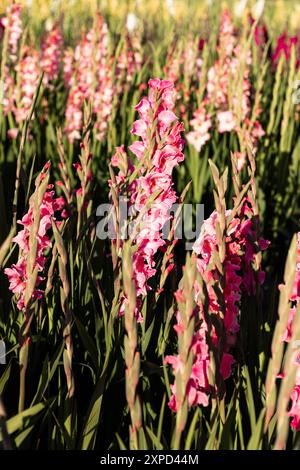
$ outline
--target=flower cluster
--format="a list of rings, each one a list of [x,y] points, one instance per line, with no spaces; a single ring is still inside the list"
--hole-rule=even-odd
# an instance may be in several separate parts
[[[64,50],[63,59],[63,74],[65,87],[69,89],[71,87],[72,83],[73,72],[74,62],[74,53],[73,49],[69,48],[68,48]]]
[[[70,88],[67,102],[65,131],[71,143],[76,139],[80,139],[80,134],[83,123],[83,105],[84,101],[91,101],[96,119],[95,126],[98,140],[102,140],[107,129],[107,124],[111,114],[114,89],[111,73],[112,69],[111,59],[108,55],[108,28],[102,16],[98,14],[97,23],[82,39],[75,49],[74,54],[69,49],[64,56],[64,77],[66,85]]]
[[[220,216],[215,210],[208,219],[204,221],[200,234],[194,245],[193,250],[198,256],[197,263],[197,268],[207,287],[207,301],[209,316],[215,315],[222,326],[225,334],[225,341],[221,337],[214,320],[209,327],[204,304],[200,294],[200,287],[196,280],[194,287],[195,299],[199,308],[195,313],[200,326],[194,333],[193,346],[194,358],[192,372],[187,389],[189,405],[200,405],[207,406],[209,402],[209,396],[219,392],[215,384],[215,390],[209,382],[209,369],[211,365],[210,352],[212,348],[217,350],[220,358],[219,371],[222,380],[228,379],[231,374],[232,367],[235,362],[232,352],[239,329],[239,321],[240,303],[243,292],[250,295],[255,292],[256,284],[264,282],[264,273],[260,266],[256,266],[255,259],[255,253],[266,249],[269,243],[260,237],[256,242],[253,209],[249,199],[245,197],[239,215],[232,217],[232,210],[227,210],[225,214],[227,225],[225,240],[226,249],[223,263],[224,281],[223,300],[224,308],[221,304],[216,288],[220,283],[220,273],[214,261],[214,255],[218,251],[216,229],[216,225]],[[168,356],[166,360],[173,366],[175,377],[177,371],[181,366],[179,356]],[[176,398],[176,379],[172,389],[173,393],[169,405],[173,411],[177,411]],[[177,312],[177,323],[175,327],[178,337],[183,333],[180,316]],[[180,289],[176,294],[176,300],[180,300]]]
[[[272,61],[274,65],[277,65],[280,58],[282,54],[283,54],[287,62],[289,61],[292,47],[297,45],[298,41],[298,40],[297,36],[288,37],[286,33],[284,33],[278,37],[276,47],[274,52],[272,55]]]
[[[13,3],[7,7],[6,12],[6,16],[1,19],[1,25],[4,29],[6,35],[7,33],[7,37],[8,51],[7,49],[8,59],[13,63],[17,61],[17,57],[18,47],[19,40],[22,34],[21,11],[21,5],[17,3]]]
[[[52,81],[56,80],[58,77],[60,69],[62,57],[62,53],[63,39],[59,26],[54,26],[50,32],[43,38],[41,47],[42,51],[41,60],[41,67],[44,74],[43,81],[44,85],[49,87]]]
[[[70,83],[70,88],[66,108],[66,120],[65,131],[71,143],[76,139],[80,139],[83,122],[83,111],[82,109],[84,100],[89,99],[91,92],[91,88],[93,85],[93,59],[94,55],[93,50],[93,30],[91,30],[83,37],[80,43],[76,46],[73,58],[72,65],[70,59],[72,57],[69,53],[65,58],[64,71],[65,80]],[[70,69],[73,65],[72,76]]]
[[[76,139],[80,139],[81,135],[81,131],[83,122],[83,113],[82,109],[83,103],[83,96],[79,86],[75,85],[71,89],[69,93],[65,115],[66,117],[66,124],[65,131],[68,136],[69,141],[72,142]]]
[[[14,3],[6,8],[6,16],[0,19],[0,26],[3,30],[7,41],[6,50],[2,50],[2,78],[4,87],[3,92],[3,98],[2,102],[4,114],[7,115],[14,107],[14,100],[15,90],[13,74],[10,65],[16,63],[17,59],[19,41],[22,33],[22,26],[20,17],[21,13],[21,5]]]
[[[251,105],[250,100],[251,86],[249,78],[252,59],[250,50],[243,51],[237,41],[233,25],[228,11],[225,11],[222,18],[219,35],[219,41],[217,49],[218,54],[218,58],[208,71],[206,90],[206,95],[200,107],[195,113],[191,123],[192,131],[187,134],[188,141],[199,151],[202,147],[210,138],[208,130],[212,125],[212,117],[214,117],[215,126],[220,134],[227,132],[238,132],[243,122],[244,130],[255,145],[258,138],[265,134],[258,120],[260,109],[257,109],[253,120],[251,116]]]
[[[16,67],[20,83],[20,87],[19,92],[15,98],[16,100],[16,107],[14,111],[17,123],[23,122],[27,117],[33,101],[34,96],[39,79],[39,54],[35,49],[25,46],[23,49],[21,58]]]
[[[16,295],[18,310],[23,311],[26,309],[25,300],[26,285],[33,280],[27,276],[27,266],[28,260],[32,255],[33,248],[30,244],[30,235],[36,219],[37,215],[34,209],[37,195],[35,192],[30,199],[28,211],[18,223],[24,227],[16,236],[13,240],[19,247],[19,260],[9,268],[4,269],[10,284],[9,288]],[[47,233],[51,227],[55,212],[61,210],[64,202],[63,198],[54,198],[53,185],[48,185],[39,208],[39,224],[37,234],[37,247],[34,265],[37,270],[38,274],[33,291],[32,300],[41,299],[43,295],[43,291],[39,286],[43,279],[42,274],[45,268],[46,259],[45,252],[51,246],[51,242]],[[38,178],[36,186],[38,186],[45,176],[45,172],[50,165],[46,166]]]
[[[192,371],[187,384],[186,394],[187,394],[189,406],[195,406],[197,405],[208,406],[209,402],[210,385],[209,384],[208,375],[210,355],[206,337],[208,328],[204,318],[203,317],[200,326],[193,334],[192,346],[192,350],[194,358],[192,367]],[[172,411],[177,412],[178,409],[178,405],[176,397],[176,377],[179,370],[183,369],[184,366],[181,361],[179,356],[165,356],[165,362],[172,365],[175,378],[174,384],[171,385],[172,395],[169,402],[169,406]],[[183,329],[180,315],[178,310],[177,315],[177,323],[174,327],[179,339],[183,334]],[[183,291],[179,290],[175,294],[177,302],[181,299]],[[196,312],[199,316],[199,311]]]
[[[11,74],[7,65],[4,66],[3,94],[2,105],[4,114],[7,115],[14,107],[14,80]]]
[[[187,141],[199,152],[205,143],[210,139],[210,135],[209,131],[212,126],[212,122],[209,114],[208,114],[204,105],[203,105],[195,111],[193,118],[190,122],[191,127],[194,129],[187,134]]]
[[[158,250],[167,244],[162,235],[162,230],[165,224],[170,218],[170,210],[177,198],[176,194],[173,188],[172,175],[173,168],[184,159],[183,151],[183,141],[181,135],[183,127],[172,110],[174,106],[174,85],[170,81],[155,79],[150,79],[149,84],[150,89],[148,97],[143,97],[135,108],[138,112],[140,119],[134,122],[131,133],[141,138],[133,143],[129,148],[139,162],[136,168],[132,163],[124,165],[127,158],[123,148],[119,149],[112,160],[112,164],[119,167],[118,182],[120,195],[126,186],[127,180],[133,172],[137,172],[136,177],[127,186],[127,191],[132,217],[135,218],[132,238],[136,248],[133,257],[133,269],[137,295],[140,301],[150,288],[147,281],[156,273],[154,257]]]

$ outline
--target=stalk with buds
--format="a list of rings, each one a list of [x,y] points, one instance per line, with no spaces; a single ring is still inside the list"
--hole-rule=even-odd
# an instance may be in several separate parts
[[[140,399],[137,393],[137,388],[139,380],[140,368],[140,354],[138,351],[138,337],[137,322],[135,314],[137,302],[136,299],[136,290],[133,276],[132,253],[132,249],[128,241],[123,247],[122,266],[122,275],[124,290],[127,300],[124,316],[125,318],[125,329],[126,333],[124,339],[124,344],[126,371],[125,375],[126,391],[126,397],[130,413],[131,420],[130,433],[130,448],[137,451],[140,447],[139,435],[142,425],[142,415]]]

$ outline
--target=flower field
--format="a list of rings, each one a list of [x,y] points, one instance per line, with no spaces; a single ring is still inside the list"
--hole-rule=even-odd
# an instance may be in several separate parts
[[[276,2],[276,8],[267,1],[115,1],[18,2],[0,0],[0,449],[43,450],[300,450],[300,2]]]

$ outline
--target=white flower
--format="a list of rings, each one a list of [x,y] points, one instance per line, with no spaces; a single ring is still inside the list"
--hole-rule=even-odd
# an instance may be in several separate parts
[[[132,12],[130,12],[127,16],[126,25],[127,29],[131,34],[137,27],[138,23],[138,19],[136,15]]]
[[[248,0],[240,0],[235,4],[234,11],[236,16],[238,17],[242,17],[243,14]]]
[[[174,16],[175,13],[174,0],[166,0],[166,2],[167,10],[168,10],[170,15],[173,16]]]
[[[53,22],[51,18],[47,18],[45,24],[45,30],[49,32],[50,31],[52,30],[53,26]]]
[[[259,20],[263,12],[265,4],[265,0],[258,0],[254,6],[253,9],[253,15],[256,20]]]

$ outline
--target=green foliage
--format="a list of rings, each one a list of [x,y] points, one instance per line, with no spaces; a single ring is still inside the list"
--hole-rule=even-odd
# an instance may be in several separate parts
[[[0,411],[0,446],[6,446],[5,422],[11,447],[22,449],[130,449],[128,433],[130,418],[125,392],[124,319],[117,316],[116,279],[107,242],[97,239],[95,210],[98,204],[108,200],[109,162],[116,146],[133,142],[130,129],[135,116],[134,106],[143,94],[139,86],[153,76],[163,76],[167,52],[171,43],[186,44],[189,24],[182,25],[183,32],[173,30],[170,24],[161,24],[157,30],[146,24],[143,45],[146,62],[119,101],[116,95],[106,140],[97,142],[92,122],[89,143],[93,158],[93,172],[92,203],[86,218],[81,219],[73,201],[73,212],[66,225],[53,235],[53,246],[60,246],[61,250],[51,250],[45,282],[47,286],[45,296],[35,307],[26,359],[18,342],[22,318],[11,297],[3,270],[17,260],[16,245],[12,243],[16,219],[25,213],[37,174],[47,161],[51,161],[51,181],[59,180],[57,128],[63,128],[66,96],[61,77],[55,85],[55,94],[50,96],[40,83],[32,109],[33,119],[27,119],[16,141],[7,139],[7,130],[15,126],[12,115],[0,115],[0,339],[5,342],[7,350],[7,365],[0,365],[0,394],[5,404],[7,419],[3,419]],[[272,449],[275,443],[277,418],[274,414],[265,430],[266,400],[265,380],[271,353],[271,343],[278,310],[277,286],[282,280],[286,256],[293,235],[299,227],[300,169],[300,129],[299,108],[292,103],[293,82],[299,77],[293,53],[288,65],[282,57],[274,74],[266,57],[251,70],[253,87],[260,92],[263,110],[261,120],[266,135],[260,139],[256,155],[258,198],[262,234],[272,243],[263,260],[267,275],[265,284],[258,297],[242,299],[239,353],[241,360],[227,384],[227,394],[210,409],[198,407],[186,411],[186,424],[180,440],[182,449]],[[156,289],[160,284],[159,276],[153,282],[154,288],[143,302],[144,323],[137,324],[140,364],[138,393],[141,397],[143,425],[139,432],[140,448],[158,450],[171,448],[176,430],[176,418],[168,406],[172,378],[163,358],[177,351],[177,337],[173,330],[176,305],[174,297],[185,256],[183,245],[179,243],[175,251],[176,272],[170,275],[161,294],[156,298]],[[206,217],[214,210],[213,183],[225,170],[231,172],[230,152],[240,148],[237,136],[214,132],[210,141],[199,153],[188,143],[185,149],[185,162],[176,172],[177,191],[182,192],[191,182],[191,187],[184,196],[188,202],[204,202]],[[185,123],[188,132],[190,118],[202,99],[208,68],[213,64],[216,41],[216,18],[208,18],[212,29],[203,53],[203,75],[189,93]],[[68,304],[72,319],[69,324],[73,343],[72,372],[74,376],[75,392],[70,396],[65,375],[67,365],[65,334],[66,322],[64,302]],[[78,144],[71,145],[63,134],[62,143],[73,192],[78,184],[71,165],[79,161],[80,149]],[[19,364],[27,360],[26,396],[23,410],[18,411]],[[122,35],[114,23],[113,46],[117,57]],[[287,448],[297,447],[296,437],[290,431]],[[47,119],[43,119],[43,97],[49,101]],[[63,279],[69,283],[68,296],[62,297]],[[20,191],[15,193],[15,176],[19,169]],[[231,198],[234,189],[231,184],[226,197]],[[242,181],[247,181],[247,175],[242,173]],[[70,28],[66,32],[72,40]],[[64,251],[68,257],[62,262]],[[12,209],[17,203],[17,213]]]

